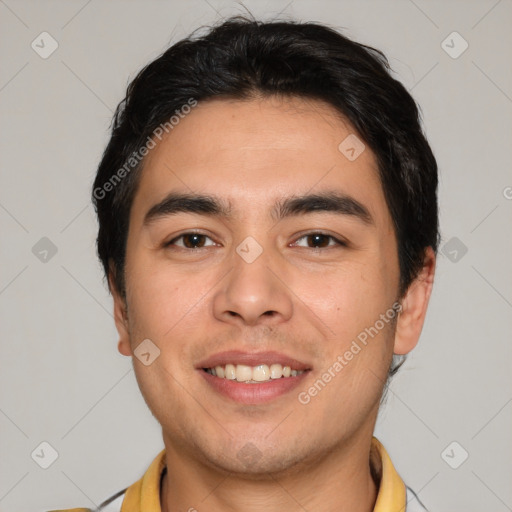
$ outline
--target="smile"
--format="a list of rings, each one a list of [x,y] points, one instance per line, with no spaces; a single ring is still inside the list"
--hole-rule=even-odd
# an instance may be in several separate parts
[[[293,369],[289,366],[283,366],[277,363],[272,364],[259,364],[255,366],[251,366],[240,364],[232,364],[220,365],[210,368],[204,368],[204,371],[218,378],[247,383],[258,383],[265,382],[276,379],[295,377],[303,373],[304,370]]]

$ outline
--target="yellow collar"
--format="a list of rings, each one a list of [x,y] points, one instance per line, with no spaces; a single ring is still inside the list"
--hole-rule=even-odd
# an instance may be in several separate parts
[[[377,497],[374,509],[374,512],[387,512],[391,510],[398,512],[405,512],[406,508],[406,488],[404,483],[395,469],[389,456],[383,445],[373,436],[371,449],[380,459],[381,468],[379,468],[380,480]]]
[[[161,512],[160,501],[160,481],[166,465],[165,456],[165,450],[162,450],[153,461],[142,478],[127,489],[120,512]],[[391,511],[404,512],[406,507],[406,489],[402,480],[396,471],[389,456],[381,443],[374,437],[372,441],[372,451],[380,461],[380,468],[377,468],[377,472],[380,476],[380,483],[374,512],[387,512]]]

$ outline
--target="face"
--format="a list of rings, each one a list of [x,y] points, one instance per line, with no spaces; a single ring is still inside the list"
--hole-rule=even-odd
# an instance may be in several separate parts
[[[268,98],[243,101],[216,99],[199,103],[147,156],[131,211],[126,255],[126,316],[122,299],[114,294],[120,353],[131,355],[143,340],[151,340],[149,361],[159,349],[160,353],[148,366],[133,356],[135,373],[144,399],[162,427],[167,453],[229,471],[255,474],[289,470],[318,461],[342,446],[371,435],[395,343],[399,276],[396,239],[371,149],[353,151],[340,143],[356,132],[331,106],[313,100]],[[416,329],[401,348],[411,349],[420,331]],[[217,367],[215,376],[204,368]]]

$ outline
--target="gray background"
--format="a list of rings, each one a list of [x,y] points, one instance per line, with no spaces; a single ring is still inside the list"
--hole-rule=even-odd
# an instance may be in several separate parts
[[[160,429],[140,396],[129,359],[118,354],[111,304],[95,254],[96,223],[88,192],[107,137],[112,111],[123,96],[128,81],[149,60],[199,26],[245,10],[241,3],[214,0],[178,1],[28,1],[0,0],[1,33],[0,109],[2,113],[0,215],[2,235],[0,271],[1,370],[0,379],[0,511],[40,511],[55,507],[92,506],[137,480],[163,445]],[[440,165],[440,211],[443,237],[434,292],[420,344],[393,382],[376,431],[405,480],[432,511],[512,511],[512,428],[511,316],[512,310],[510,217],[512,206],[511,146],[512,142],[511,1],[302,1],[244,1],[255,16],[281,16],[324,22],[344,30],[347,35],[385,51],[399,79],[410,89],[424,111],[425,128]],[[45,458],[30,455],[45,440],[60,454],[47,470],[37,465]],[[48,52],[50,41],[37,36],[46,30],[60,45],[46,60],[30,47],[33,40]],[[470,46],[457,59],[449,56],[463,49],[461,38],[446,37],[456,30]]]

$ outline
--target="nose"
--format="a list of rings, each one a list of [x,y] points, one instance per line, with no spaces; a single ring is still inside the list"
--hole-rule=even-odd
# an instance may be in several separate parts
[[[269,326],[289,320],[292,315],[293,309],[292,293],[287,282],[287,277],[284,265],[279,265],[276,258],[271,258],[271,250],[264,250],[258,258],[251,262],[234,252],[232,259],[233,267],[221,283],[221,287],[217,290],[213,298],[213,304],[214,314],[217,319],[240,326],[244,325],[251,326],[262,324]]]

